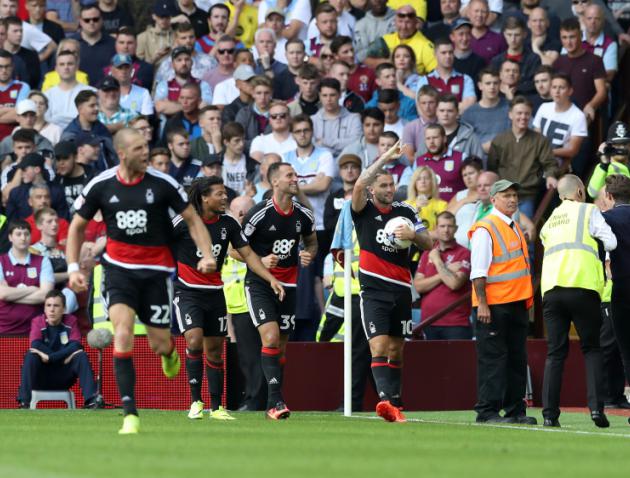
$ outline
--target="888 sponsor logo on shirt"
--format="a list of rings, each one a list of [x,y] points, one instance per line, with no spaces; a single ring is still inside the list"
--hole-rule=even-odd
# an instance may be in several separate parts
[[[394,253],[398,250],[392,245],[387,236],[387,234],[383,228],[377,230],[376,235],[376,241],[384,251]]]
[[[125,231],[126,235],[131,236],[138,234],[147,233],[147,211],[143,209],[136,210],[118,211],[115,215],[116,223],[118,228]]]
[[[212,253],[214,258],[217,258],[221,254],[222,246],[221,244],[213,244],[212,249]],[[203,256],[202,252],[198,249],[196,251],[196,256],[200,258],[204,257]]]
[[[293,240],[282,239],[274,241],[272,249],[272,253],[278,255],[279,259],[282,260],[289,258],[291,255],[291,251],[297,241]]]

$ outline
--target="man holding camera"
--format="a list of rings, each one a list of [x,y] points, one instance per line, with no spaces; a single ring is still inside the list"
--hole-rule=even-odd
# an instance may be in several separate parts
[[[599,192],[605,184],[606,177],[613,174],[619,174],[630,177],[630,170],[628,166],[628,159],[630,155],[630,131],[627,125],[620,121],[616,121],[609,128],[606,142],[600,145],[599,151],[600,155],[600,163],[594,170],[588,185],[587,192],[593,198],[597,198]]]

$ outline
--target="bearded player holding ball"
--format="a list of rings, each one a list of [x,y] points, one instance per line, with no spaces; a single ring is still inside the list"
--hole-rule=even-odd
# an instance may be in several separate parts
[[[409,267],[409,240],[420,249],[431,249],[432,242],[426,229],[418,219],[416,210],[410,205],[394,201],[395,185],[392,175],[383,169],[385,165],[398,159],[402,154],[399,141],[361,174],[353,189],[351,211],[360,248],[359,274],[362,322],[369,342],[372,358],[371,367],[380,401],[376,407],[377,414],[388,421],[404,422],[405,418],[401,411],[401,391],[402,354],[405,339],[411,335],[412,276]],[[390,219],[400,224],[393,231],[393,236],[388,233],[392,226],[386,227]]]

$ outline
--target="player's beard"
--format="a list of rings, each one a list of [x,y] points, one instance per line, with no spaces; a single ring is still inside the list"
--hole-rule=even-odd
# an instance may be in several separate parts
[[[390,198],[390,195],[386,193],[374,193],[374,196],[376,200],[382,204],[389,206],[393,203],[393,193]]]

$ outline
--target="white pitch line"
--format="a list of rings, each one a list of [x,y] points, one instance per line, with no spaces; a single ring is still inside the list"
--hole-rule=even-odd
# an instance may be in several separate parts
[[[630,439],[630,434],[616,433],[594,432],[578,430],[574,430],[563,428],[546,427],[518,426],[487,423],[465,422],[454,422],[438,420],[407,418],[407,422],[462,426],[483,427],[538,432],[571,434],[593,436],[616,437]],[[375,416],[363,416],[353,415],[349,418],[376,420],[382,420],[382,418]]]

